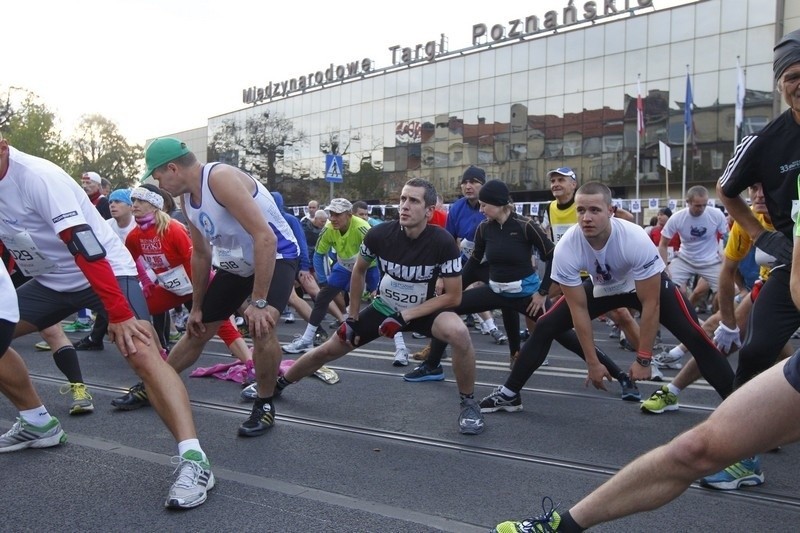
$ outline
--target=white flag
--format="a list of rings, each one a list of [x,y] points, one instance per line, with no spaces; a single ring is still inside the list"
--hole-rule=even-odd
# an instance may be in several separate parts
[[[745,81],[743,69],[740,67],[738,56],[737,59],[737,84],[736,91],[735,114],[735,128],[740,128],[743,122],[743,118],[745,94]]]
[[[671,164],[671,149],[668,145],[661,141],[659,141],[659,164],[664,167],[669,171],[672,171]]]

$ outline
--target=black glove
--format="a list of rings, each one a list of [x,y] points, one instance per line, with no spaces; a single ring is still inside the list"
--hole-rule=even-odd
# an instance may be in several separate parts
[[[781,264],[790,265],[792,261],[793,243],[781,233],[776,231],[763,231],[755,241],[754,245],[759,249],[775,258],[777,262]]]

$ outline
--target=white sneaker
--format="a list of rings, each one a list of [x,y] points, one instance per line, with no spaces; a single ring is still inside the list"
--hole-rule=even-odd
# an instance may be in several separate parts
[[[309,350],[313,347],[313,341],[306,341],[300,336],[295,338],[292,342],[282,346],[282,352],[290,354],[300,354],[304,353]]]
[[[168,496],[165,502],[165,507],[177,509],[187,509],[199,506],[207,500],[207,492],[215,486],[215,479],[208,462],[203,460],[200,452],[191,449],[182,456],[173,457],[171,463],[178,465],[175,471],[178,475],[176,480],[170,489]]]
[[[500,345],[505,344],[508,340],[507,336],[501,332],[495,326],[489,333],[493,339],[496,344]]]
[[[409,353],[407,348],[398,348],[395,353],[394,361],[393,362],[393,366],[399,367],[408,366],[409,362]]]
[[[681,360],[683,356],[673,355],[668,350],[664,350],[653,357],[652,364],[660,368],[675,369],[681,369],[682,365]]]
[[[664,375],[656,364],[651,364],[651,376],[650,381],[657,382],[664,382]]]

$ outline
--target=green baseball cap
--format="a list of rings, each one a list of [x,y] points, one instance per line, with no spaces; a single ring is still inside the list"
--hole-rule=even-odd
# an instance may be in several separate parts
[[[185,143],[175,138],[168,137],[164,138],[157,138],[147,147],[145,155],[146,167],[145,173],[140,177],[140,181],[142,181],[151,175],[155,169],[186,154],[190,153],[190,151]]]

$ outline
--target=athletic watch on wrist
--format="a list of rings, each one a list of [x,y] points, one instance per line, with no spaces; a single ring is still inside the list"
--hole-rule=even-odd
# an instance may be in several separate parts
[[[539,295],[547,297],[549,293],[549,290],[540,288],[537,292],[538,292]]]
[[[636,362],[640,365],[644,367],[650,367],[651,365],[651,359],[649,358],[645,358],[638,356],[636,358]]]
[[[250,304],[259,309],[265,309],[268,305],[268,303],[266,299],[260,299],[252,301],[251,300]]]

